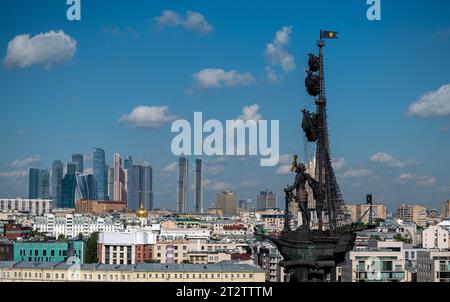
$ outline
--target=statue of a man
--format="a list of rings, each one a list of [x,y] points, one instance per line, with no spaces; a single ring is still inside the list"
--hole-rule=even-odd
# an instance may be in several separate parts
[[[311,214],[308,208],[308,194],[305,187],[307,181],[309,185],[313,190],[314,196],[319,186],[319,182],[314,179],[306,172],[306,168],[304,164],[301,163],[297,165],[295,172],[296,174],[295,183],[291,186],[285,189],[285,192],[291,192],[296,188],[296,200],[301,211],[302,215],[302,223],[304,228],[309,228],[311,219]]]

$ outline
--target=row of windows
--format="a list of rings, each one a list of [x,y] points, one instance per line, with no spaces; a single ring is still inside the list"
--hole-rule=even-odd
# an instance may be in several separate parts
[[[169,279],[173,278],[174,279],[183,278],[183,273],[164,273],[158,274],[148,273],[139,274],[139,272],[136,276],[137,279],[144,279],[148,278],[165,279],[165,278]],[[220,279],[222,274],[205,273],[203,274],[201,273],[197,274],[193,273],[191,274],[187,273],[184,278],[199,279],[212,279],[216,278]],[[222,275],[225,279],[229,278],[240,278],[242,275],[242,278],[253,278],[253,274],[230,274],[226,273]],[[36,279],[42,279],[42,273],[38,273],[24,272],[24,278],[27,279],[35,278]],[[65,280],[65,273],[55,273],[55,280]],[[109,274],[108,279],[112,281],[114,280],[119,281],[119,275],[117,274]],[[84,280],[93,280],[93,274],[88,274],[86,273],[82,275]],[[121,280],[130,280],[132,275],[128,274],[122,274],[120,277]],[[97,280],[107,280],[107,274],[97,274]],[[13,274],[13,278],[22,278],[22,273],[15,271]],[[2,275],[3,278],[11,278],[11,272],[3,272]],[[77,274],[71,274],[71,279],[78,279],[80,276]],[[47,279],[51,279],[51,274],[46,272],[45,277]]]

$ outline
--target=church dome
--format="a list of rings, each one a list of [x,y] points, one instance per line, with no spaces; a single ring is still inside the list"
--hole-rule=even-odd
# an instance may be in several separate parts
[[[136,216],[139,218],[147,218],[148,216],[148,211],[142,206],[140,207],[136,210]]]

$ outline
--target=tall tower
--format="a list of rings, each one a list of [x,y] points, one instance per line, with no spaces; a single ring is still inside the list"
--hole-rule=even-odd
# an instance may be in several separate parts
[[[146,164],[140,165],[135,165],[128,169],[130,177],[130,191],[128,192],[129,196],[127,206],[129,210],[135,211],[141,206],[151,211],[153,210],[153,182],[152,167]]]
[[[97,196],[99,200],[107,200],[108,198],[107,186],[108,186],[107,174],[105,157],[105,153],[103,149],[98,148],[94,148],[93,157],[93,174],[96,181],[97,192]]]
[[[178,172],[178,188],[177,211],[181,213],[187,212],[186,211],[187,207],[188,195],[188,159],[185,157],[180,157],[179,159]]]
[[[114,156],[114,195],[113,200],[118,201],[127,201],[127,192],[125,182],[126,182],[124,169],[122,167],[122,163],[121,158],[119,154],[115,153]]]
[[[72,157],[72,162],[76,164],[76,172],[81,173],[83,173],[84,169],[83,165],[84,161],[84,157],[83,154],[73,154]]]
[[[52,207],[55,208],[60,208],[61,206],[62,181],[63,177],[63,164],[61,160],[56,160],[53,162],[52,169]]]
[[[50,198],[50,175],[48,170],[44,170],[40,169],[30,168],[29,173],[29,199],[46,199]]]
[[[198,213],[203,213],[203,177],[202,160],[200,159],[196,159],[195,168],[195,197],[195,212]]]

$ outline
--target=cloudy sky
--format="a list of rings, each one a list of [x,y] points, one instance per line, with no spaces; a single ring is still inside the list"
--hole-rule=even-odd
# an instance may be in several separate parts
[[[337,1],[289,1],[285,0],[243,1],[132,1],[82,1],[82,21],[71,22],[66,19],[66,1],[4,0],[0,2],[0,97],[2,105],[0,112],[0,197],[26,196],[28,191],[27,171],[31,167],[50,168],[54,159],[69,161],[72,153],[85,153],[88,169],[92,167],[92,148],[103,147],[110,163],[114,152],[150,162],[154,168],[155,207],[176,208],[176,159],[171,152],[171,122],[179,118],[192,120],[194,111],[202,111],[204,119],[230,120],[238,117],[280,121],[280,143],[281,161],[277,167],[260,167],[260,157],[205,157],[205,204],[210,205],[218,191],[231,187],[241,198],[254,198],[259,191],[268,188],[278,193],[281,206],[282,190],[293,178],[287,167],[293,154],[298,154],[303,161],[311,158],[312,148],[305,145],[300,128],[300,108],[313,109],[313,100],[306,94],[303,84],[308,52],[314,51],[320,28],[339,31],[339,40],[328,42],[325,53],[332,153],[338,179],[346,202],[362,202],[366,193],[373,192],[375,201],[384,203],[392,210],[401,203],[415,203],[437,207],[442,200],[450,198],[450,34],[450,1],[382,1],[382,21],[370,23],[366,17],[367,6],[363,0]],[[191,190],[189,208],[193,207]]]

